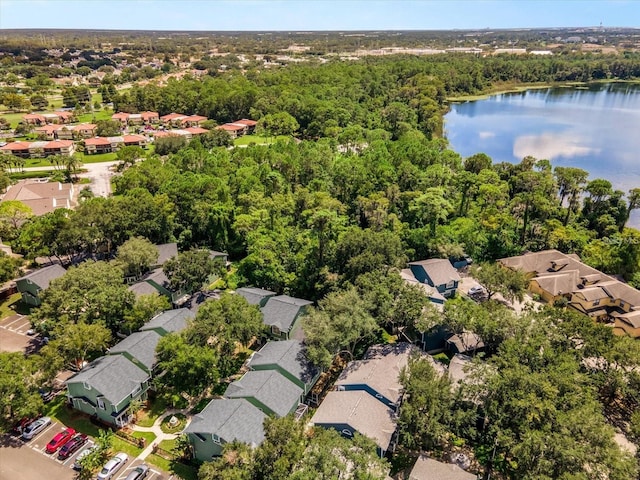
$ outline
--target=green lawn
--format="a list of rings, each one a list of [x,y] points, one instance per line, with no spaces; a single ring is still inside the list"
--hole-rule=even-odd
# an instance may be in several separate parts
[[[145,461],[150,464],[154,465],[167,472],[172,472],[175,476],[184,480],[197,480],[197,468],[173,461],[167,460],[155,454],[152,454],[147,457]]]
[[[134,431],[132,434],[133,437],[138,438],[144,438],[147,446],[154,442],[156,438],[156,435],[152,432],[146,432]]]
[[[115,453],[119,452],[123,452],[127,454],[131,458],[135,458],[141,453],[143,449],[137,447],[131,444],[123,439],[119,437],[114,435],[113,440],[112,449]]]
[[[289,136],[283,135],[275,137],[263,137],[255,135],[245,135],[234,140],[234,145],[239,146],[248,145],[252,143],[261,144],[268,144],[273,143],[278,140],[285,140],[290,138]]]
[[[164,440],[160,442],[159,447],[164,450],[172,453],[176,445],[176,440],[174,439],[172,440]]]
[[[29,315],[30,311],[29,307],[21,302],[21,293],[16,293],[1,302],[0,303],[0,320],[12,315],[19,313],[25,315]]]
[[[111,110],[100,110],[96,112],[83,114],[78,116],[77,119],[79,123],[94,123],[101,120],[110,120],[113,113]]]
[[[28,112],[23,112],[21,113],[0,113],[0,118],[5,118],[10,124],[11,128],[15,128],[17,125],[22,119],[22,117]]]
[[[152,402],[150,408],[145,408],[139,411],[138,416],[138,420],[136,424],[142,427],[151,427],[154,423],[160,416],[164,414],[168,407],[166,403],[163,399],[156,398]]]
[[[99,427],[92,423],[86,415],[79,412],[66,406],[66,398],[64,395],[60,395],[53,401],[47,405],[44,414],[61,423],[66,426],[69,426],[80,432],[85,433],[93,437],[98,437]]]

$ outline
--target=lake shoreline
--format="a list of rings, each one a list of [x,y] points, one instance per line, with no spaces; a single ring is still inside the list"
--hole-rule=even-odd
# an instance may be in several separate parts
[[[484,93],[473,95],[453,96],[445,98],[448,103],[460,103],[472,101],[483,100],[493,96],[510,93],[520,93],[525,91],[552,88],[575,88],[586,87],[590,85],[615,83],[634,84],[640,85],[640,79],[627,80],[615,79],[604,79],[588,82],[562,82],[511,84],[505,84],[497,85]]]

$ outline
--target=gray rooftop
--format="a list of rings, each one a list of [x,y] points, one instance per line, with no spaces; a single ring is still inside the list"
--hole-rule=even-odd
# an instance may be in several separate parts
[[[140,281],[129,286],[128,289],[134,293],[136,297],[142,296],[144,295],[159,294],[158,290],[149,283],[145,281]]]
[[[399,402],[403,390],[399,378],[401,370],[405,367],[412,352],[418,349],[409,343],[396,343],[398,344],[377,345],[372,347],[368,350],[364,360],[349,362],[335,383],[336,386],[345,385],[367,385],[380,394],[395,403]]]
[[[276,295],[276,293],[264,289],[252,287],[241,287],[234,292],[245,298],[249,304],[254,305],[260,305],[265,298],[271,297]]]
[[[51,281],[61,277],[67,272],[60,264],[54,264],[37,270],[16,280],[27,280],[44,290],[49,287]]]
[[[155,353],[157,345],[161,337],[157,332],[152,330],[141,332],[135,332],[114,346],[109,351],[110,354],[123,353],[127,353],[144,365],[148,370],[152,370],[156,360],[156,355]]]
[[[264,439],[263,421],[268,416],[244,399],[213,399],[202,412],[194,416],[191,422],[185,430],[185,433],[196,433],[208,435],[215,434],[226,442],[238,441],[243,442],[255,447],[262,443]]]
[[[409,480],[476,480],[477,476],[463,470],[458,466],[454,464],[444,463],[428,457],[421,455],[416,462],[410,474]]]
[[[95,360],[82,369],[79,373],[67,380],[66,384],[83,382],[100,393],[110,402],[114,405],[118,404],[133,392],[136,388],[149,379],[149,374],[144,371],[122,355],[114,355],[101,357]]]
[[[190,319],[194,318],[194,313],[185,308],[179,308],[181,309],[169,310],[155,316],[140,329],[142,331],[155,329],[157,328],[161,328],[170,333],[178,332],[186,328]]]
[[[272,341],[263,346],[259,351],[254,354],[249,363],[250,368],[257,366],[275,364],[298,379],[305,384],[309,384],[319,372],[318,368],[311,364],[306,357],[306,348],[301,341],[293,340],[288,340],[286,341]]]
[[[449,260],[445,259],[429,259],[427,260],[417,261],[408,263],[411,266],[421,266],[435,285],[441,285],[449,283],[451,281],[460,281],[461,279],[456,269],[451,264]]]
[[[396,421],[392,410],[365,391],[353,391],[332,391],[328,393],[311,419],[312,423],[318,425],[348,425],[356,431],[374,440],[379,447],[386,451],[389,447],[396,428]]]
[[[285,295],[270,297],[264,307],[261,308],[264,323],[269,326],[275,326],[285,332],[289,331],[300,312],[303,307],[313,303],[306,300],[295,298]]]
[[[299,402],[303,390],[278,372],[270,370],[262,371],[250,371],[246,373],[238,380],[232,383],[228,386],[224,396],[228,398],[253,398],[267,407],[280,417],[286,416]]]
[[[168,260],[178,255],[177,243],[167,243],[165,244],[156,245],[158,252],[158,258],[155,264],[161,266]]]

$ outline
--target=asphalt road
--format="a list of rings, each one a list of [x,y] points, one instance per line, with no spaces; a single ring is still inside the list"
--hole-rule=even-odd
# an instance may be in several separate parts
[[[92,181],[89,186],[96,196],[107,197],[111,194],[111,185],[110,180],[113,174],[111,168],[119,163],[118,161],[110,161],[112,162],[89,163],[83,164],[82,169],[87,170],[86,172],[78,175],[81,178],[88,178]],[[25,171],[53,171],[58,168],[54,166],[44,166],[42,167],[29,167],[22,169]],[[80,189],[84,188],[82,185],[78,185]]]
[[[51,457],[43,454],[18,440],[8,436],[0,438],[0,480],[40,480],[45,477],[48,480],[72,480],[75,476],[75,472],[69,467],[57,462]]]

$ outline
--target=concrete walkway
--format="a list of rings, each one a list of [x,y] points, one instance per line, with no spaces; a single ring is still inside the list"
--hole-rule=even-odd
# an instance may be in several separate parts
[[[153,452],[154,448],[164,440],[172,440],[178,437],[181,433],[174,433],[172,434],[163,432],[161,428],[161,424],[166,417],[176,414],[181,414],[186,416],[186,423],[185,428],[189,425],[191,418],[188,412],[188,409],[178,410],[180,409],[173,409],[167,411],[157,419],[151,427],[142,427],[137,425],[133,425],[132,430],[142,432],[151,432],[156,435],[156,439],[150,444],[138,455],[137,459],[142,461]]]

